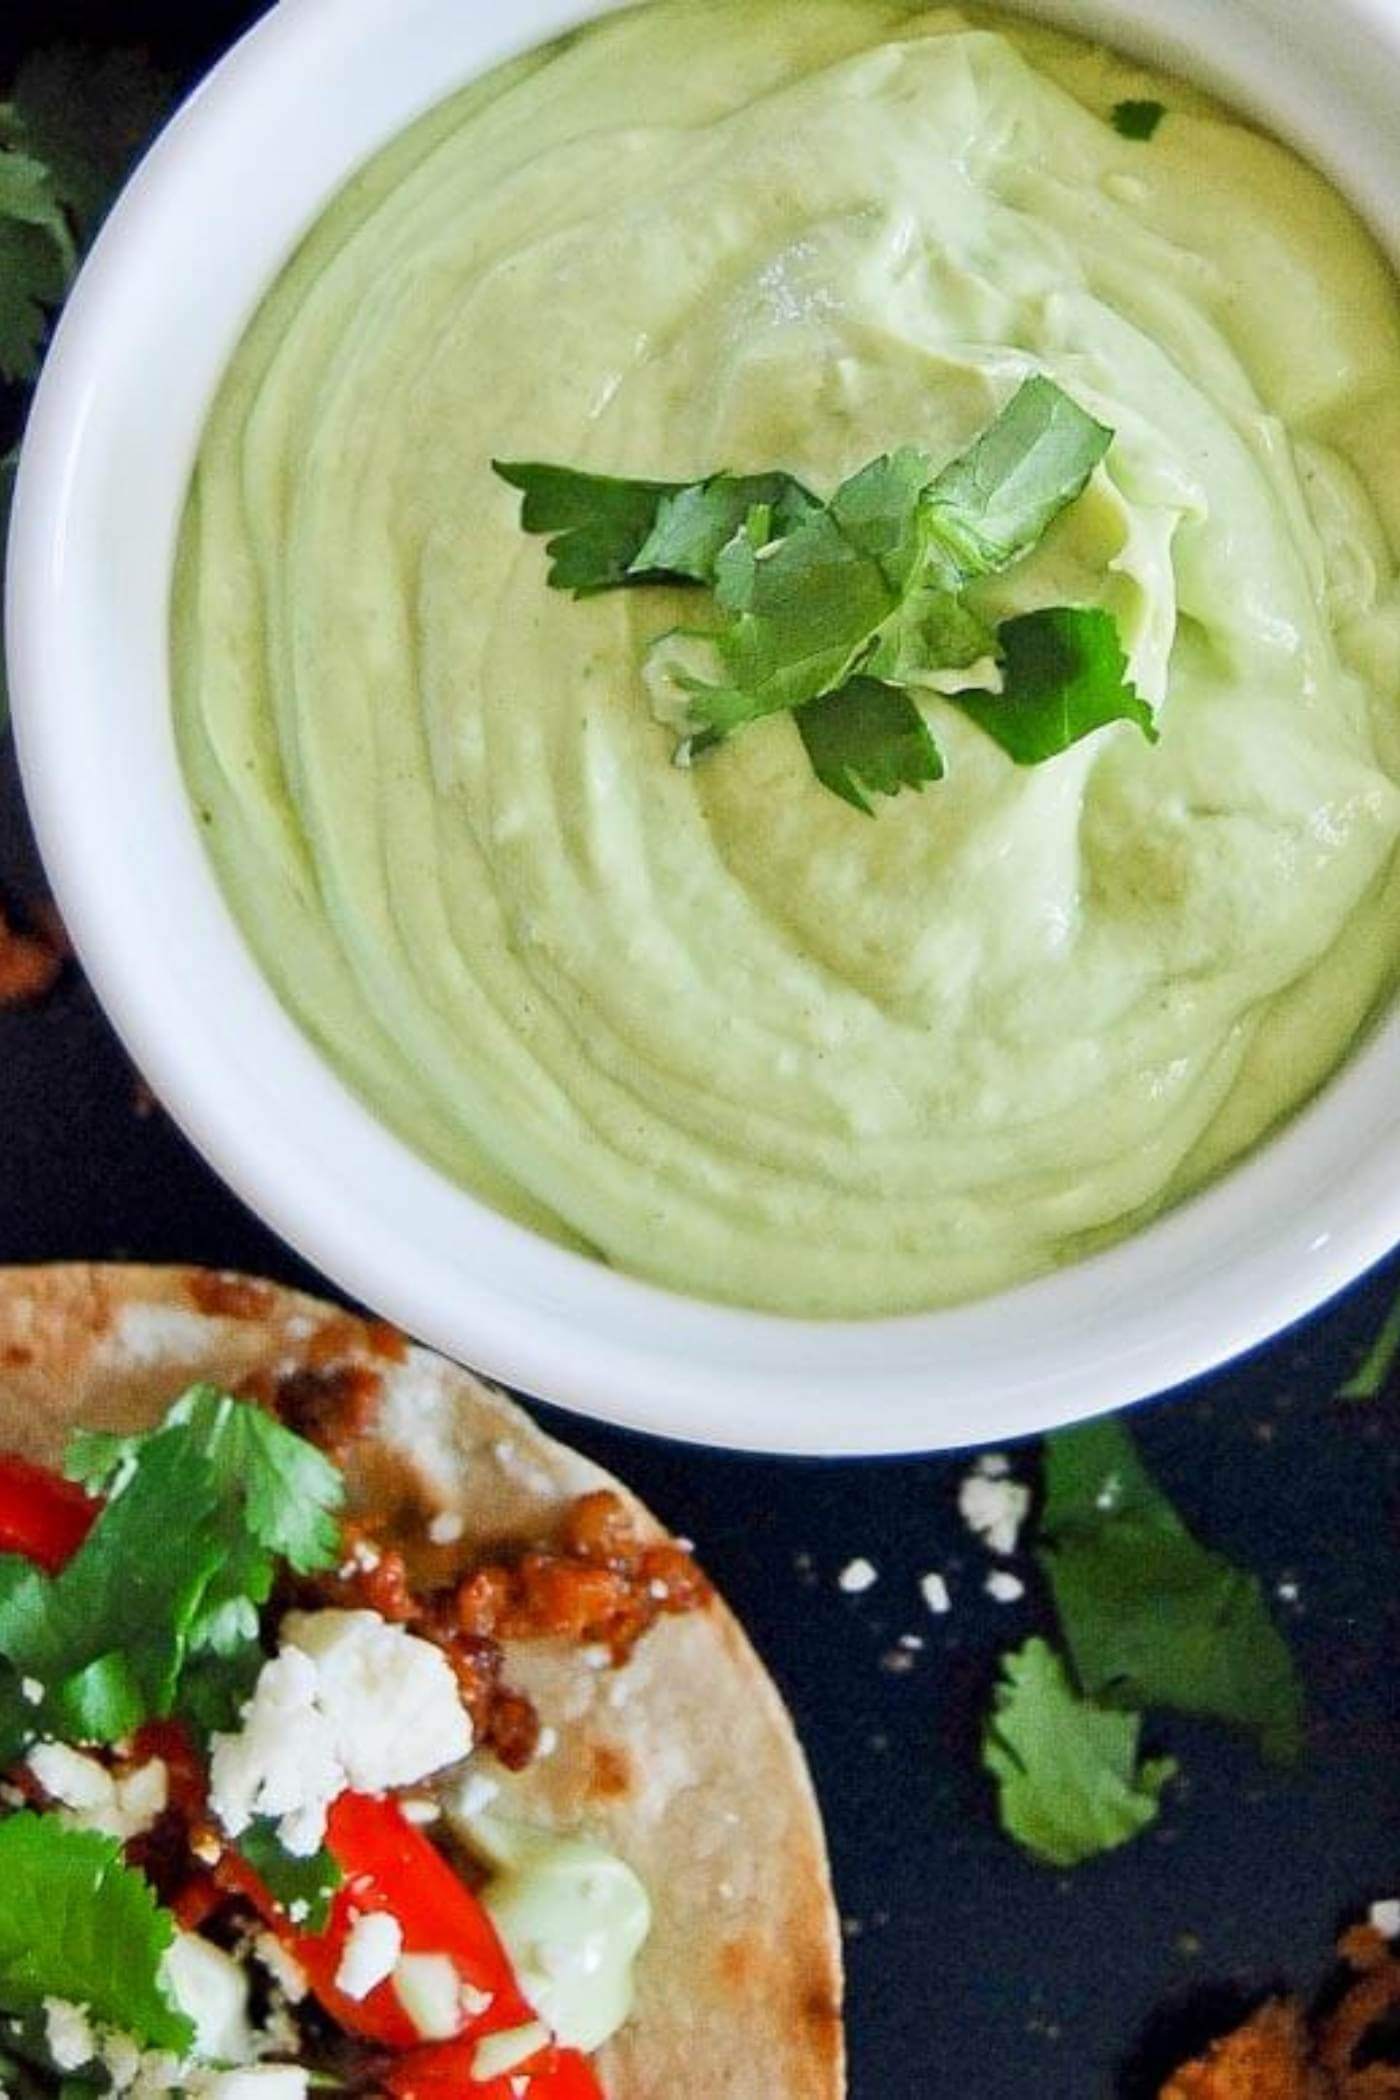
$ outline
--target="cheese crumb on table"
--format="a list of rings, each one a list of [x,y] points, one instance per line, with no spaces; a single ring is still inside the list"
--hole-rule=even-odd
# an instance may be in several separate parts
[[[996,1453],[983,1457],[959,1485],[958,1508],[965,1524],[991,1552],[1005,1558],[1016,1552],[1020,1531],[1031,1507],[1030,1487],[1009,1477],[1005,1460]]]
[[[849,1562],[839,1573],[837,1579],[838,1587],[847,1594],[861,1594],[873,1587],[878,1580],[878,1571],[868,1559],[858,1556]]]

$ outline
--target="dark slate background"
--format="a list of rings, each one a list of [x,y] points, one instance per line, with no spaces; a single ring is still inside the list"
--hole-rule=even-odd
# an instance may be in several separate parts
[[[1328,1309],[1246,1361],[1136,1414],[1147,1456],[1194,1525],[1277,1589],[1310,1694],[1310,1756],[1297,1775],[1272,1775],[1215,1731],[1182,1723],[1153,1729],[1151,1743],[1176,1752],[1185,1772],[1157,1829],[1136,1845],[1065,1877],[1032,1867],[997,1832],[975,1750],[999,1649],[1049,1624],[1031,1565],[1018,1561],[1027,1599],[1000,1607],[981,1590],[989,1564],[956,1517],[959,1458],[817,1465],[707,1454],[558,1419],[565,1435],[631,1480],[678,1529],[694,1536],[790,1698],[826,1809],[849,1956],[853,2100],[1145,2100],[1174,2056],[1271,1984],[1316,1984],[1335,1930],[1374,1897],[1400,1892],[1400,1729],[1395,1552],[1400,1505],[1400,1387],[1370,1404],[1336,1398],[1400,1287],[1399,1259]],[[44,1005],[0,1016],[0,1262],[116,1257],[231,1264],[316,1288],[321,1282],[208,1172],[139,1084],[75,969]],[[258,10],[214,0],[171,18],[146,0],[24,2],[0,10],[0,82],[28,42],[144,43],[177,78],[190,81]],[[19,915],[43,893],[8,744],[0,738],[0,901]],[[841,1594],[835,1576],[858,1553],[877,1564],[879,1583],[860,1598]],[[944,1571],[955,1609],[935,1620],[920,1602],[919,1575]],[[1033,1478],[1034,1449],[1016,1454],[1018,1470]]]

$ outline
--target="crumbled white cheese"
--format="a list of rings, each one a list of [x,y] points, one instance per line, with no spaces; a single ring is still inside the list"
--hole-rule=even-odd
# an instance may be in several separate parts
[[[1372,1928],[1388,1940],[1400,1939],[1400,1897],[1378,1900],[1369,1907],[1368,1918]]]
[[[961,1483],[958,1498],[959,1511],[967,1527],[995,1554],[1005,1557],[1015,1552],[1021,1527],[1031,1507],[1031,1492],[1027,1486],[1010,1478],[1001,1470],[988,1470],[993,1462],[985,1457]]]
[[[131,2035],[112,2031],[102,2039],[100,2058],[106,2069],[114,2092],[124,2092],[135,2083],[143,2068],[143,2054],[138,2043]]]
[[[346,1938],[334,1981],[336,1989],[352,2000],[361,2001],[379,1984],[392,1974],[403,1948],[403,1933],[398,1919],[386,1912],[367,1912],[356,1917]]]
[[[41,1682],[31,1676],[23,1676],[20,1685],[21,1695],[26,1702],[34,1706],[42,1705],[45,1695],[45,1687]]]
[[[97,2038],[85,2007],[52,1995],[43,1999],[46,2041],[49,2054],[56,2068],[64,2072],[76,2071],[93,2061],[98,2051]]]
[[[551,2039],[549,2030],[541,2021],[531,2021],[513,2029],[503,2030],[483,2038],[477,2045],[472,2058],[471,2075],[474,2082],[484,2083],[506,2075],[548,2047]]]
[[[847,1594],[861,1594],[873,1587],[878,1580],[878,1571],[870,1561],[863,1557],[857,1557],[848,1563],[840,1572],[837,1578],[838,1587]]]
[[[427,1529],[430,1542],[440,1546],[447,1546],[458,1542],[465,1532],[465,1519],[459,1511],[445,1510],[435,1514],[429,1522]]]
[[[264,1930],[256,1933],[251,1942],[253,1953],[289,2004],[298,2004],[308,1995],[309,1981],[305,1969],[274,1932]]]
[[[930,1612],[939,1616],[947,1614],[953,1608],[947,1582],[941,1573],[931,1571],[920,1578],[920,1589],[925,1603]]]
[[[500,1782],[487,1774],[473,1769],[464,1774],[448,1800],[449,1813],[455,1818],[468,1823],[485,1811],[500,1793]]]
[[[148,1831],[168,1806],[168,1770],[163,1760],[153,1758],[125,1775],[115,1775],[94,1758],[58,1742],[42,1742],[30,1750],[26,1762],[43,1789],[59,1806],[59,1820],[68,1828],[96,1831],[127,1843]]]
[[[372,1794],[410,1785],[468,1755],[473,1736],[450,1665],[441,1649],[368,1611],[326,1611],[288,1614],[282,1623],[280,1653],[263,1666],[238,1735],[215,1735],[212,1742],[210,1807],[228,1834],[236,1838],[257,1815],[277,1818],[280,1842],[296,1856],[310,1856],[323,1841],[328,1806],[346,1788]]]
[[[406,1820],[418,1826],[428,1826],[440,1819],[442,1809],[436,1801],[423,1797],[409,1797],[399,1800],[400,1812]]]
[[[1010,1571],[997,1569],[988,1574],[984,1586],[986,1593],[999,1603],[1008,1604],[1018,1601],[1025,1596],[1025,1584]]]
[[[426,2041],[452,2039],[459,2031],[463,2019],[462,1983],[453,1961],[445,1954],[419,1953],[401,1955],[393,1971],[394,1989],[401,2006],[421,2038]]]
[[[308,2100],[309,2072],[297,2065],[265,2064],[193,2073],[182,2082],[192,2100]]]
[[[537,1759],[545,1759],[554,1754],[559,1744],[559,1736],[557,1730],[550,1726],[545,1726],[540,1730],[535,1753]]]
[[[229,1953],[192,1932],[178,1931],[161,1961],[161,1978],[170,1996],[195,2025],[195,2056],[209,2062],[238,2065],[248,2063],[254,2055],[254,2035],[248,2015],[249,1974]]]

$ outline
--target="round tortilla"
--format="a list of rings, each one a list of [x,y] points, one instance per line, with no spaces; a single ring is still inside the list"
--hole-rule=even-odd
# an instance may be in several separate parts
[[[610,2100],[833,2100],[845,2093],[840,1940],[822,1829],[803,1755],[779,1696],[733,1616],[719,1601],[706,1612],[661,1620],[620,1672],[574,1646],[549,1641],[511,1645],[507,1678],[532,1696],[558,1747],[520,1776],[501,1775],[507,1811],[549,1828],[592,1833],[630,1863],[651,1892],[655,1928],[638,1965],[634,2018],[597,2061]],[[379,1423],[347,1468],[350,1502],[393,1511],[393,1534],[420,1578],[444,1580],[468,1554],[549,1540],[563,1506],[583,1491],[615,1486],[649,1529],[660,1529],[626,1488],[540,1431],[519,1408],[452,1363],[416,1347],[399,1364],[374,1353],[370,1332],[323,1302],[267,1284],[218,1293],[228,1310],[209,1312],[211,1276],[192,1269],[68,1265],[0,1271],[0,1447],[53,1463],[72,1429],[146,1427],[187,1383],[204,1379],[235,1387],[257,1371],[292,1368],[328,1322],[341,1322],[336,1361],[368,1361],[384,1378]],[[464,1544],[438,1548],[427,1541],[429,1518],[446,1510],[464,1517]]]

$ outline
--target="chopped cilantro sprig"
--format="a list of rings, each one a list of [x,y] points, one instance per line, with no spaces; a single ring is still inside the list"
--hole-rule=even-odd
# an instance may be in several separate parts
[[[41,1734],[92,1744],[116,1741],[147,1719],[176,1711],[187,1688],[210,1700],[219,1685],[245,1685],[258,1653],[258,1610],[269,1596],[279,1560],[306,1574],[335,1564],[342,1477],[323,1455],[260,1410],[210,1386],[196,1386],[174,1404],[159,1429],[139,1437],[78,1436],[70,1447],[66,1471],[107,1504],[73,1559],[54,1577],[17,1556],[0,1556],[0,1761],[9,1762]]]
[[[1292,1654],[1269,1614],[1259,1580],[1197,1541],[1143,1464],[1125,1425],[1107,1418],[1059,1433],[1047,1440],[1041,1556],[1078,1680],[1088,1694],[1111,1706],[1164,1708],[1214,1718],[1251,1734],[1266,1758],[1284,1763],[1296,1760],[1302,1745],[1302,1696]]]
[[[19,2024],[19,2039],[27,2033],[26,2018],[41,2015],[45,1999],[56,1997],[80,2005],[93,2022],[121,2030],[145,2047],[186,2054],[195,2041],[194,2024],[172,2001],[162,1976],[162,1962],[176,1935],[173,1915],[161,1908],[144,1876],[123,1864],[119,1839],[65,1828],[57,1817],[24,1811],[0,1820],[0,2008]]]
[[[941,690],[1020,764],[1040,763],[1113,720],[1130,720],[1154,738],[1153,713],[1133,687],[1112,616],[1095,608],[1051,607],[990,628],[966,597],[971,585],[1016,566],[1083,491],[1113,436],[1048,378],[1028,379],[965,453],[940,468],[924,450],[908,445],[876,459],[847,479],[824,504],[789,475],[717,476],[686,484],[624,480],[531,462],[495,462],[496,472],[523,495],[522,528],[549,535],[550,584],[580,596],[629,585],[663,583],[708,587],[719,617],[714,627],[674,629],[654,643],[645,672],[657,715],[681,731],[677,760],[686,764],[766,716],[790,713],[818,781],[867,815],[872,794],[890,796],[944,777],[945,765],[917,695]],[[1000,692],[977,687],[973,667],[998,659],[1002,665]]]
[[[1216,1719],[1252,1735],[1263,1755],[1279,1763],[1296,1759],[1304,1736],[1301,1689],[1289,1648],[1270,1617],[1259,1581],[1198,1542],[1145,1467],[1125,1424],[1106,1418],[1047,1437],[1039,1546],[1066,1654],[1037,1639],[1002,1659],[1003,1678],[984,1732],[982,1761],[997,1782],[1002,1826],[1033,1858],[1056,1866],[1069,1866],[1125,1842],[1156,1819],[1163,1787],[1176,1768],[1170,1760],[1137,1761],[1144,1712],[1166,1710]]]

